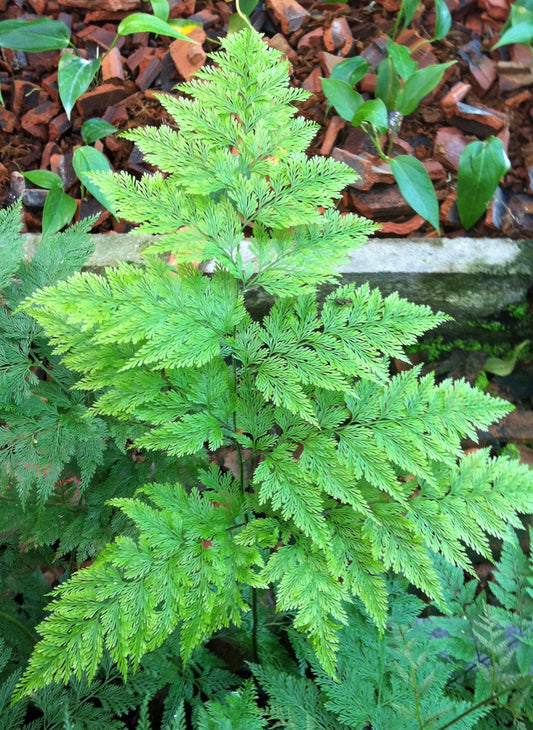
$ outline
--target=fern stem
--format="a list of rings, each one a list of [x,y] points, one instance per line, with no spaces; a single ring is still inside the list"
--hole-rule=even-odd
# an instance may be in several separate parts
[[[252,631],[251,635],[252,651],[252,661],[258,664],[258,644],[257,640],[258,630],[257,591],[256,587],[252,587]],[[239,479],[241,492],[243,496],[246,488],[244,473],[244,464],[241,445],[237,442],[236,443],[239,465]],[[231,361],[232,365],[234,393],[237,393],[238,387],[237,363],[232,353]],[[234,432],[237,433],[237,416],[236,411],[233,411],[233,424]],[[247,523],[249,519],[247,511],[245,517]]]
[[[3,620],[11,624],[24,634],[31,640],[32,644],[35,644],[37,640],[36,638],[22,623],[12,616],[0,610],[0,620]]]
[[[462,719],[483,706],[492,703],[500,696],[509,692],[517,690],[531,682],[533,682],[533,676],[528,676],[515,684],[507,686],[496,693],[493,693],[488,697],[472,706],[456,717],[444,725],[440,726],[437,730],[445,730],[454,725]]]
[[[252,661],[255,663],[259,663],[258,646],[257,638],[258,632],[258,625],[257,602],[257,587],[252,587],[252,656]]]
[[[414,698],[416,719],[420,730],[424,730],[424,725],[421,714],[418,686],[415,665],[409,653],[408,659],[411,678],[411,684]],[[404,632],[400,626],[399,631],[402,638],[403,644],[406,649],[408,648]]]
[[[30,355],[36,367],[42,370],[50,379],[52,381],[70,398],[71,394],[69,389],[64,386],[53,374],[51,370],[45,366],[40,359],[35,353],[31,352]]]

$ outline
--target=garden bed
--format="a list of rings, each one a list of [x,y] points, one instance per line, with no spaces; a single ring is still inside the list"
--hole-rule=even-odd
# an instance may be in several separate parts
[[[435,23],[433,4],[421,5],[410,27],[398,39],[411,48],[422,43],[414,55],[420,67],[433,63],[458,62],[447,70],[441,83],[401,125],[398,143],[402,150],[425,162],[436,187],[443,233],[452,237],[465,235],[454,204],[458,157],[466,142],[494,135],[502,139],[511,163],[487,214],[466,235],[477,237],[529,238],[533,225],[533,144],[531,140],[533,70],[530,49],[516,44],[491,51],[510,9],[506,1],[448,2],[454,23],[444,40],[426,44]],[[198,46],[143,32],[121,38],[103,66],[99,84],[80,98],[68,120],[59,102],[56,77],[59,51],[24,53],[2,49],[0,80],[6,107],[0,111],[0,146],[3,151],[0,169],[0,204],[7,204],[30,186],[19,174],[37,169],[50,169],[61,176],[68,194],[80,200],[80,185],[72,169],[72,151],[81,144],[80,124],[91,116],[101,116],[121,130],[147,124],[169,123],[169,118],[155,97],[157,91],[170,91],[205,62],[205,53],[216,49],[218,39],[225,35],[234,4],[199,0],[172,2],[171,18],[188,18],[204,26],[194,31]],[[434,236],[437,232],[410,208],[400,194],[388,168],[373,157],[364,134],[327,110],[319,77],[328,77],[338,61],[362,54],[374,69],[384,55],[384,36],[391,31],[400,2],[332,4],[290,0],[271,0],[260,4],[251,17],[255,27],[266,35],[271,44],[286,53],[290,62],[293,83],[312,92],[313,96],[301,106],[301,113],[321,124],[310,153],[331,155],[352,165],[364,179],[344,193],[342,208],[376,219],[383,225],[380,235]],[[149,11],[149,3],[78,0],[33,0],[10,3],[0,1],[0,19],[33,17],[37,14],[62,20],[72,30],[71,43],[89,58],[101,56],[109,47],[119,22],[134,10]],[[114,166],[139,176],[146,168],[132,143],[112,135],[96,143]],[[25,192],[27,230],[38,231],[45,191]],[[131,226],[104,213],[97,231],[128,231]],[[80,202],[82,217],[101,208],[91,199]],[[369,93],[376,78],[369,72],[362,83],[361,91]],[[474,116],[463,104],[478,107]]]

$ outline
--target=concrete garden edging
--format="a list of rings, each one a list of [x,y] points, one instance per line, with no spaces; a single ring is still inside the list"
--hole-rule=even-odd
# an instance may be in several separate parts
[[[505,238],[480,239],[462,237],[458,238],[412,239],[372,239],[364,246],[352,252],[348,263],[339,268],[344,283],[352,282],[361,284],[367,281],[386,295],[394,291],[414,302],[428,305],[435,310],[442,310],[453,317],[454,321],[443,325],[438,332],[448,338],[467,337],[491,341],[505,339],[502,333],[487,332],[486,328],[472,326],[472,322],[495,318],[510,305],[522,303],[533,284],[533,240],[517,241]],[[121,261],[142,262],[142,250],[154,239],[151,235],[127,234],[94,234],[95,252],[85,268],[97,271]],[[24,244],[25,254],[31,257],[39,241],[38,234],[27,234]],[[251,304],[260,307],[265,300],[258,293],[250,295]]]

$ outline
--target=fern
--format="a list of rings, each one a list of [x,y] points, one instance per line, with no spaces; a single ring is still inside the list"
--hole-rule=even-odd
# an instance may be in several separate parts
[[[97,418],[87,418],[87,400],[85,396],[69,392],[76,380],[51,352],[40,327],[23,312],[14,312],[18,304],[36,288],[55,283],[80,268],[93,249],[86,234],[92,221],[80,223],[67,231],[41,241],[36,254],[30,262],[23,261],[20,215],[20,203],[1,212],[2,244],[10,251],[2,260],[2,293],[4,306],[0,311],[0,470],[2,477],[2,491],[15,490],[24,505],[33,493],[41,509],[61,479],[79,476],[80,490],[87,486],[103,456],[107,431],[104,421]]]
[[[260,730],[266,727],[266,720],[256,704],[256,694],[252,681],[244,683],[242,688],[227,695],[226,701],[222,703],[213,701],[206,703],[205,707],[200,710],[197,723],[198,730]]]
[[[96,677],[101,659],[109,654],[124,676],[141,666],[144,656],[176,634],[184,663],[215,633],[250,621],[252,659],[266,659],[258,642],[257,603],[262,591],[273,591],[278,611],[291,613],[294,628],[306,634],[318,660],[312,667],[328,692],[346,644],[344,637],[358,600],[376,625],[365,630],[377,648],[389,622],[387,573],[401,574],[441,607],[446,602],[435,555],[468,569],[467,547],[488,555],[488,534],[503,536],[521,512],[533,512],[533,477],[528,470],[509,460],[494,460],[484,451],[463,458],[459,442],[510,411],[509,405],[458,382],[435,383],[433,376],[421,377],[418,369],[390,377],[390,357],[405,358],[403,347],[447,317],[363,286],[338,286],[319,308],[315,287],[335,279],[341,259],[375,230],[373,224],[335,210],[334,201],[354,174],[337,161],[308,159],[303,152],[315,125],[297,120],[292,102],[306,98],[306,92],[289,89],[286,63],[251,30],[228,36],[212,65],[181,89],[191,98],[162,98],[180,130],[147,130],[128,133],[159,171],[136,182],[123,173],[93,176],[120,213],[158,236],[143,268],[123,264],[103,275],[77,274],[33,294],[16,311],[42,326],[62,367],[80,377],[71,388],[89,402],[85,423],[104,421],[110,433],[126,435],[142,455],[158,454],[171,473],[146,484],[134,495],[118,495],[108,503],[127,517],[129,527],[103,550],[91,564],[57,588],[27,670],[18,687],[18,698],[54,682]],[[384,656],[395,670],[386,677],[388,702],[371,701],[382,725],[395,714],[408,726],[441,722],[461,712],[463,700],[446,697],[434,707],[428,688],[433,685],[442,693],[449,674],[445,666],[431,676],[432,649],[422,662],[417,637],[404,640],[398,630]],[[217,700],[197,715],[204,727],[222,727],[229,722],[261,726],[249,687],[238,697]],[[246,293],[261,285],[276,301],[260,323],[248,313]],[[291,686],[311,715],[318,700],[316,691],[303,682]],[[212,277],[190,264],[212,260]],[[175,267],[151,254],[172,251]],[[248,232],[254,260],[246,259],[243,241]],[[347,657],[341,667],[342,681],[351,682]],[[406,702],[404,684],[409,675],[412,693]],[[485,713],[468,707],[472,719]],[[363,695],[374,692],[369,680]]]

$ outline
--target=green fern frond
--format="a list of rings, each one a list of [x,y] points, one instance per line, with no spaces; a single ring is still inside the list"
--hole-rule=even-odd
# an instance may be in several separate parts
[[[257,704],[257,694],[253,682],[248,679],[240,689],[228,694],[224,703],[213,701],[208,702],[199,712],[197,726],[198,730],[247,730],[260,730],[267,726],[266,720]]]
[[[20,235],[22,228],[22,210],[21,199],[19,202],[0,211],[0,228],[2,231],[2,235],[0,239],[0,291],[10,284],[14,275],[19,268],[23,259],[22,239]]]

